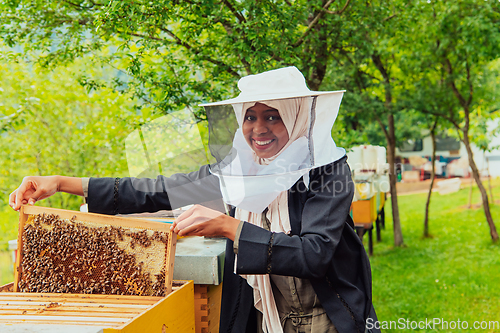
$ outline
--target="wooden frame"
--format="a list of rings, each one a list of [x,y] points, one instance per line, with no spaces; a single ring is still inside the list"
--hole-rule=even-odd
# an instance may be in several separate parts
[[[63,219],[70,219],[76,216],[76,220],[109,225],[136,228],[145,228],[169,233],[169,243],[167,247],[165,269],[166,269],[165,280],[166,296],[172,291],[172,285],[176,243],[177,239],[176,235],[170,230],[170,224],[163,223],[134,218],[118,217],[114,216],[59,209],[27,205],[23,205],[20,210],[18,239],[17,243],[18,247],[16,262],[16,267],[14,273],[14,293],[19,291],[18,284],[22,275],[23,243],[23,235],[24,226],[30,215],[44,214],[52,214],[57,215]]]

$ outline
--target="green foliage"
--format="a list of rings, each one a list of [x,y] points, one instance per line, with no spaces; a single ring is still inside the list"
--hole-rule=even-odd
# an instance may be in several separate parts
[[[489,1],[463,0],[451,5],[440,2],[419,1],[415,2],[378,0],[367,3],[333,1],[327,8],[322,1],[285,1],[258,3],[251,1],[185,1],[181,2],[165,0],[151,2],[123,1],[100,2],[96,1],[32,1],[18,0],[3,3],[0,19],[8,24],[1,25],[0,36],[10,45],[22,45],[23,52],[45,66],[56,66],[70,62],[85,54],[90,56],[95,65],[108,65],[119,70],[119,75],[103,76],[81,72],[79,82],[90,90],[105,86],[133,94],[157,112],[168,112],[197,104],[202,101],[217,100],[237,94],[235,83],[240,76],[287,65],[296,65],[305,75],[311,89],[348,89],[339,118],[342,136],[340,140],[348,145],[366,143],[380,144],[382,131],[374,129],[373,120],[381,121],[383,128],[390,129],[383,114],[415,109],[415,103],[427,105],[436,91],[434,83],[443,81],[439,71],[425,75],[426,70],[443,69],[439,57],[454,52],[449,59],[459,69],[481,63],[499,54],[493,46],[499,40],[497,34],[493,34],[498,17],[498,7]],[[402,126],[405,131],[395,131],[398,144],[418,133],[416,125],[408,132],[408,126]],[[203,109],[193,108],[200,119],[205,119]],[[440,46],[436,48],[436,34],[440,34]],[[459,89],[468,87],[459,81]]]
[[[369,115],[364,119],[364,113],[353,112],[343,109],[344,112],[339,113],[339,120],[336,121],[332,130],[332,136],[335,140],[338,146],[347,147],[352,147],[360,145],[369,144],[382,146],[386,146],[386,138],[378,122],[372,120]],[[427,133],[421,129],[425,128],[423,124],[423,119],[427,119],[420,116],[415,112],[407,111],[409,112],[400,112],[394,114],[395,120],[395,130],[398,138],[397,147],[400,147],[407,139],[420,139]]]
[[[0,285],[4,285],[8,283],[13,282],[14,279],[13,266],[11,255],[11,253],[6,251],[0,251]]]
[[[489,99],[496,94],[493,78],[499,76],[490,62],[498,58],[500,51],[500,18],[499,5],[495,2],[487,1],[463,0],[453,3],[446,3],[438,1],[428,2],[419,0],[409,13],[415,22],[412,26],[411,33],[405,36],[404,41],[412,44],[414,53],[406,58],[403,68],[404,72],[412,77],[417,84],[416,95],[412,102],[416,102],[420,111],[440,115],[458,128],[463,129],[468,125],[469,114],[476,112],[476,116],[490,117],[489,112],[483,112],[491,109],[495,102]]]
[[[109,80],[92,77],[82,78],[81,82],[93,86],[109,85],[115,89],[128,91],[152,106],[157,111],[166,112],[196,105],[201,101],[216,100],[235,94],[235,83],[240,76],[263,71],[286,65],[295,65],[305,73],[310,87],[316,90],[322,83],[328,63],[332,58],[332,53],[341,42],[338,38],[343,27],[341,14],[353,4],[336,2],[322,9],[323,1],[285,1],[257,3],[253,1],[181,1],[161,0],[152,2],[138,1],[118,1],[103,2],[91,0],[61,1],[34,1],[19,0],[0,3],[0,21],[9,23],[0,26],[0,35],[9,46],[22,45],[24,53],[28,54],[41,64],[49,67],[70,62],[84,54],[93,55],[96,63],[111,65],[123,71],[127,75]],[[202,109],[198,109],[200,118],[204,117]]]
[[[408,53],[406,44],[402,43],[402,36],[409,32],[408,9],[412,4],[401,1],[385,1],[381,0],[358,6],[347,14],[350,19],[345,25],[341,37],[343,43],[338,56],[336,56],[329,67],[327,76],[332,81],[326,81],[324,87],[333,89],[337,86],[347,89],[339,117],[340,122],[335,125],[343,127],[346,140],[342,140],[345,145],[349,146],[368,143],[387,146],[389,141],[394,141],[393,145],[398,146],[407,140],[418,138],[422,135],[417,115],[405,103],[405,94],[411,87],[407,75],[401,71],[401,65]],[[394,117],[393,126],[388,116]]]
[[[378,0],[369,2],[333,1],[323,8],[324,1],[282,1],[272,2],[236,1],[119,1],[101,2],[92,0],[62,1],[41,1],[12,0],[0,4],[0,20],[7,23],[0,26],[0,36],[10,45],[22,46],[24,53],[48,68],[67,63],[88,54],[96,66],[109,65],[119,70],[120,75],[102,76],[81,72],[79,82],[90,90],[105,86],[135,95],[157,112],[168,112],[197,104],[201,101],[218,100],[236,94],[235,83],[240,76],[287,65],[296,65],[305,75],[311,89],[348,89],[340,118],[344,142],[356,144],[363,138],[373,143],[380,143],[379,137],[355,133],[360,128],[372,133],[369,125],[376,119],[385,123],[384,114],[407,110],[409,105],[424,104],[435,100],[436,84],[445,84],[456,79],[456,86],[462,92],[468,89],[463,73],[464,69],[482,68],[484,63],[498,56],[498,6],[495,1],[462,0],[452,4],[439,1],[418,1],[414,2]],[[441,59],[449,59],[454,75],[442,75],[445,71]],[[415,134],[413,130],[408,133],[397,132],[397,141],[401,142]],[[194,108],[198,118],[205,119],[203,109]],[[446,102],[458,102],[446,94]]]
[[[8,250],[8,241],[10,240],[17,239],[17,232],[18,220],[19,216],[17,212],[13,211],[10,207],[2,202],[0,205],[0,252]],[[2,263],[0,263],[0,266],[2,266]]]

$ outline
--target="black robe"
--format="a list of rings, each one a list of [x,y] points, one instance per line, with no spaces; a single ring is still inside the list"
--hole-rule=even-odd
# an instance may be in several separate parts
[[[355,233],[349,211],[354,191],[350,170],[345,157],[335,162],[312,170],[309,174],[310,179],[308,189],[301,178],[290,190],[288,198],[291,234],[273,233],[249,223],[244,224],[240,234],[237,267],[237,274],[276,274],[309,279],[322,305],[335,326],[340,333],[365,332],[365,320],[370,317],[376,321],[371,299],[371,272],[368,257],[360,240]],[[107,214],[147,212],[172,209],[189,204],[208,202],[208,207],[221,199],[218,178],[210,174],[208,166],[202,166],[199,171],[187,174],[176,174],[170,177],[159,176],[155,179],[114,178],[91,178],[89,182],[88,203],[90,212]],[[238,275],[233,273],[234,261],[233,242],[228,239],[226,250],[220,324],[220,332],[255,332],[256,322],[252,288]]]

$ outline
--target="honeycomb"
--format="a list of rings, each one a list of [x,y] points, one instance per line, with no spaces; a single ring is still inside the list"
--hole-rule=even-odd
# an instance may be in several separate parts
[[[163,231],[119,226],[76,220],[76,216],[70,219],[63,219],[54,214],[38,214],[29,216],[24,226],[22,236],[22,259],[18,287],[20,292],[39,292],[62,293],[96,294],[139,295],[146,296],[165,296],[166,257],[169,240],[169,234]]]

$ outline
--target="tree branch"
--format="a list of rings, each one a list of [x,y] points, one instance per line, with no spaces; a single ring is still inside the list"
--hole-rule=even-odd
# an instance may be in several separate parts
[[[402,12],[400,10],[399,12],[392,15],[382,20],[382,22],[385,22],[390,20],[395,17],[400,13]],[[404,6],[405,9],[411,1],[408,1]]]
[[[386,140],[390,141],[389,140],[389,132],[388,134],[387,130],[379,117],[375,114],[375,118],[376,120],[379,124],[382,130],[383,131],[386,138]]]
[[[72,6],[81,10],[88,9],[90,9],[96,6],[103,6],[105,5],[95,3],[94,1],[90,1],[91,3],[91,5],[89,6],[83,6],[80,4],[74,3],[70,1],[66,0],[64,0],[62,1]]]
[[[390,82],[390,78],[383,64],[379,54],[375,53],[371,56],[373,63],[374,63],[376,67],[382,75],[384,79],[385,82],[388,83]]]
[[[436,116],[435,115],[435,119],[433,124],[430,130],[432,132],[434,132],[436,128],[438,123],[438,119],[440,119]]]
[[[200,55],[202,59],[203,59],[227,70],[228,72],[229,73],[237,78],[241,77],[239,73],[236,71],[229,65],[219,60],[213,59],[207,55],[203,55],[199,49],[195,48],[189,44],[187,42],[183,41],[171,31],[168,29],[161,27],[159,29],[164,32],[166,33],[174,39],[176,44],[182,46],[193,53],[195,55]]]
[[[347,0],[344,6],[341,10],[337,11],[331,11],[324,9],[325,12],[329,14],[338,15],[342,14],[347,8],[351,0]]]
[[[457,130],[457,134],[459,138],[459,140],[463,142],[464,140],[464,138],[466,134],[464,131],[458,128],[455,130]]]
[[[382,22],[384,22],[388,21],[398,15],[396,14],[394,14],[382,20]]]
[[[390,78],[389,74],[385,68],[379,54],[375,53],[371,56],[373,62],[383,77],[384,78],[385,94],[385,105],[388,110],[390,110],[390,106],[392,102],[392,96]]]
[[[296,43],[295,43],[291,46],[296,47],[297,47],[301,45],[312,29],[317,25],[319,21],[326,13],[327,8],[336,0],[328,0],[327,2],[309,24],[306,30]],[[350,1],[351,0],[347,0],[347,5]]]
[[[467,81],[467,82],[469,86],[469,97],[466,104],[471,105],[473,97],[473,86],[471,81],[470,70],[470,66],[468,60],[466,62]]]
[[[448,121],[456,128],[460,130],[461,130],[460,126],[458,124],[454,119],[450,117],[445,115],[445,114],[433,112],[425,109],[419,111],[425,114],[428,114],[433,115],[437,117],[440,117]]]
[[[246,23],[246,20],[244,16],[236,10],[232,4],[227,0],[222,0],[222,4],[223,2],[238,20],[241,23]]]
[[[171,41],[169,41],[165,39],[157,37],[144,35],[136,33],[120,31],[116,31],[119,33],[123,33],[132,36],[147,39],[159,41],[165,43],[167,43]]]
[[[455,96],[456,96],[464,110],[465,111],[468,112],[468,106],[467,103],[456,86],[453,77],[452,78],[453,73],[453,69],[451,63],[448,58],[445,58],[445,61],[446,69],[450,77],[449,84]]]

